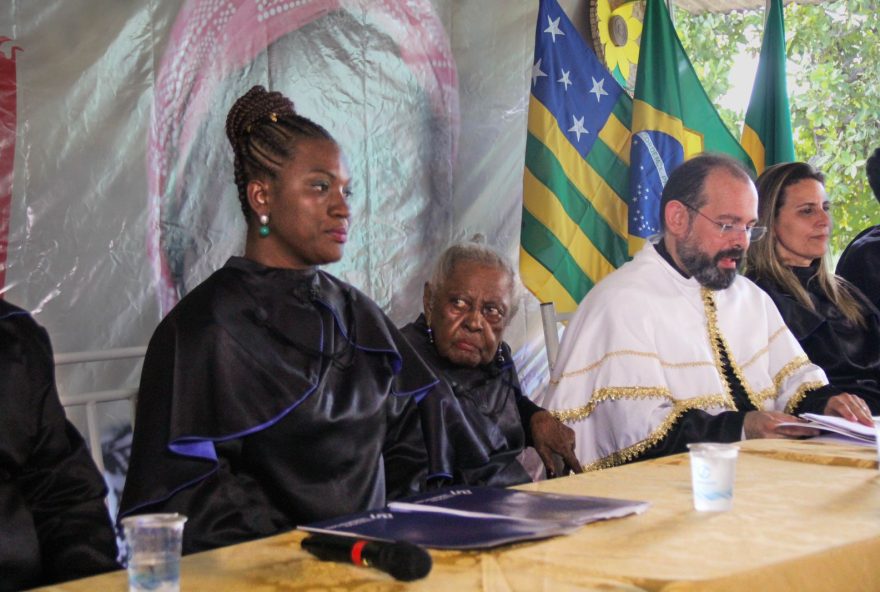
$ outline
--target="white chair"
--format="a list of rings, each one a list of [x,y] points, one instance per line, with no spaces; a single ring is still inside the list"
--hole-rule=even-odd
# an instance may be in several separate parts
[[[559,344],[559,324],[568,322],[572,317],[574,313],[557,313],[553,302],[540,303],[541,313],[544,336],[549,369],[552,371],[555,365],[558,354]]]
[[[100,437],[100,427],[97,409],[99,403],[118,401],[128,401],[130,405],[130,414],[133,425],[134,419],[134,410],[137,391],[137,387],[131,387],[109,390],[88,392],[79,394],[66,394],[59,384],[60,400],[66,411],[71,407],[85,406],[86,437],[92,457],[100,472],[104,473],[104,465]],[[90,351],[54,354],[56,368],[67,365],[137,358],[143,358],[146,352],[146,346],[141,346],[95,351]]]

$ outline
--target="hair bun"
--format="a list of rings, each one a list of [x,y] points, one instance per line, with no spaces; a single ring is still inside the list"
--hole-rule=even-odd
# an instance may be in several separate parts
[[[296,115],[294,103],[278,91],[268,91],[261,85],[255,85],[237,100],[229,112],[226,123],[226,134],[232,144],[236,145],[236,140],[249,133],[253,125],[265,119],[274,122],[280,117],[288,117]]]

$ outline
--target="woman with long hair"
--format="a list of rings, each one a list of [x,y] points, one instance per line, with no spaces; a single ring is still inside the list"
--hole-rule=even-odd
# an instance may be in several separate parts
[[[768,237],[750,247],[747,257],[747,275],[771,296],[787,324],[799,341],[810,359],[824,370],[832,386],[840,392],[860,397],[875,415],[880,413],[880,314],[860,291],[832,271],[828,242],[832,230],[831,205],[826,194],[823,174],[807,162],[777,164],[765,170],[757,180],[759,199],[759,225],[768,227]]]

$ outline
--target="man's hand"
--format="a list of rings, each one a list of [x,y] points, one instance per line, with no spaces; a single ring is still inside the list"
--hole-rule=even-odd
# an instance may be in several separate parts
[[[573,430],[561,422],[547,410],[541,410],[530,417],[530,427],[531,435],[534,446],[546,469],[549,478],[567,474],[568,470],[578,473],[582,472],[581,464],[574,453],[575,445],[575,434]],[[562,458],[561,468],[557,463],[556,455]]]
[[[750,411],[745,414],[744,427],[745,437],[749,439],[760,438],[793,438],[818,435],[819,431],[813,428],[793,426],[780,426],[779,424],[788,422],[803,423],[801,419],[785,413],[774,411]]]
[[[864,400],[857,396],[849,393],[844,393],[834,396],[829,399],[824,411],[825,415],[839,416],[850,421],[857,422],[867,426],[873,426],[872,416],[870,410]]]

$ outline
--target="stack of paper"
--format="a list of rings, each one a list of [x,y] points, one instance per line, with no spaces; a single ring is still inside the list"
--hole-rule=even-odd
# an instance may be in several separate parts
[[[808,413],[800,414],[801,418],[807,420],[807,423],[800,423],[796,425],[817,429],[829,432],[833,432],[854,440],[860,442],[872,444],[876,442],[876,434],[874,426],[866,426],[862,424],[844,419],[840,417]]]

